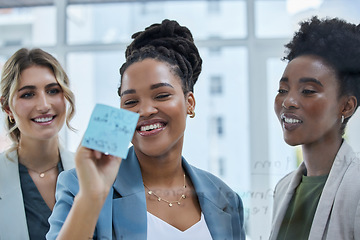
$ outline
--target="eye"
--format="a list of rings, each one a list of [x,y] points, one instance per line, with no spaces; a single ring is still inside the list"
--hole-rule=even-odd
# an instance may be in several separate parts
[[[308,89],[304,89],[303,91],[302,89],[302,93],[306,95],[308,95],[316,93],[316,91]]]
[[[32,92],[27,92],[22,94],[21,93],[20,98],[28,99],[34,96],[35,94]]]
[[[55,95],[61,92],[61,89],[57,88],[54,88],[50,89],[46,92],[51,95]]]
[[[156,95],[156,97],[155,98],[159,100],[165,100],[171,96],[171,94],[167,93],[163,93]]]
[[[287,90],[283,89],[279,89],[278,92],[279,94],[283,94],[287,92]]]
[[[129,106],[134,105],[139,101],[135,100],[131,100],[133,99],[124,101],[123,105],[125,106]]]

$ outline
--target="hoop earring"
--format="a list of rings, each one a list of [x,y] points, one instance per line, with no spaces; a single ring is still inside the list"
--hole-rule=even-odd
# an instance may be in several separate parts
[[[14,118],[13,118],[10,116],[8,116],[10,123],[14,124],[15,122]]]
[[[341,117],[341,123],[344,123],[344,120],[345,118],[343,114]]]
[[[190,116],[190,118],[194,118],[195,116],[195,111],[193,109],[190,109],[189,108],[188,113]]]

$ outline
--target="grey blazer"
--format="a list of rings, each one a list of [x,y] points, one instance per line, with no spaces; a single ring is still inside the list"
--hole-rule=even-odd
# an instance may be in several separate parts
[[[4,151],[0,155],[0,240],[28,240],[29,238],[23,199],[20,182],[17,151],[11,151],[8,155],[13,161],[9,160]],[[75,167],[73,154],[61,147],[60,148],[60,155],[64,170],[70,169]]]
[[[136,156],[132,146],[129,150],[128,157],[122,161],[117,177],[102,208],[97,224],[95,232],[95,239],[111,239],[114,231],[117,239],[128,240],[147,240],[147,215],[145,190],[143,184],[140,167]],[[205,218],[206,223],[214,240],[240,240],[245,239],[244,226],[243,206],[240,197],[222,181],[213,175],[190,165],[183,159],[182,164],[193,184],[199,200],[200,206]],[[47,239],[56,239],[57,236],[69,212],[75,196],[79,190],[78,182],[75,170],[61,172],[58,181],[56,195],[57,202],[49,219],[50,225],[50,229],[47,235]]]
[[[360,155],[353,152],[352,148],[344,141],[337,154],[325,185],[316,210],[308,239],[310,240],[331,239],[337,240],[342,239],[360,239]],[[274,196],[273,221],[271,234],[269,239],[276,239],[283,219],[290,201],[295,191],[301,180],[303,174],[306,169],[303,162],[298,169],[284,177],[276,186]]]

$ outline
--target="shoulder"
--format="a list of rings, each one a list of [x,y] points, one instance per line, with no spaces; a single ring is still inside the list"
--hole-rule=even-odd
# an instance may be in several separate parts
[[[296,170],[295,170],[287,174],[278,181],[275,187],[274,192],[274,197],[281,195],[281,196],[286,192],[289,187],[290,183],[293,181],[301,181],[295,179],[300,179],[303,174],[302,172],[303,172],[305,168],[302,163]]]
[[[13,169],[17,171],[18,167],[18,160],[17,156],[16,151],[5,151],[0,153],[0,171],[3,172],[8,172],[12,170],[10,169]]]
[[[65,148],[61,145],[59,145],[60,156],[63,166],[65,170],[71,169],[75,167],[74,156],[75,158],[75,153],[71,152]]]
[[[359,190],[360,188],[360,181],[352,181],[359,176],[360,172],[360,155],[359,153],[355,153],[349,144],[345,141],[344,141],[342,145],[337,154],[330,173],[329,178],[331,177],[338,178],[339,176],[343,176],[342,182],[343,180],[343,182],[347,181],[350,185],[355,186],[359,186]]]
[[[242,203],[241,199],[237,193],[221,179],[213,174],[207,171],[200,169],[189,164],[185,161],[182,162],[193,184],[198,195],[198,197],[205,198],[209,200],[215,204],[222,203],[227,203],[231,205],[234,205],[242,207]]]
[[[59,175],[58,178],[58,182],[62,182],[63,184],[63,182],[67,183],[76,181],[77,182],[78,180],[76,172],[76,170],[74,167],[73,169],[67,170],[62,171]]]
[[[191,169],[196,177],[200,179],[204,182],[208,182],[222,189],[223,190],[232,191],[232,189],[222,180],[218,177],[211,173],[207,171],[203,170],[191,165],[192,164],[188,164],[190,169]]]
[[[68,192],[75,196],[79,190],[79,185],[77,176],[75,168],[74,169],[66,170],[60,173],[58,177],[56,190],[56,194],[60,194],[64,192]]]

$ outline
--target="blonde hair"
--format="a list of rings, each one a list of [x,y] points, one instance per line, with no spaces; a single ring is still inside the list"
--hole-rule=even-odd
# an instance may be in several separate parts
[[[65,98],[69,104],[68,105],[66,120],[66,124],[70,130],[74,130],[70,125],[70,121],[73,117],[75,112],[75,98],[73,93],[69,87],[69,78],[59,62],[50,54],[38,48],[31,49],[21,48],[10,57],[3,66],[0,85],[1,95],[1,108],[5,113],[7,109],[11,109],[11,102],[19,85],[21,72],[32,66],[41,66],[49,68],[53,72],[57,82],[62,89]],[[6,118],[6,125],[11,139],[15,144],[19,144],[20,132],[17,127],[16,122],[12,121],[8,118]]]

